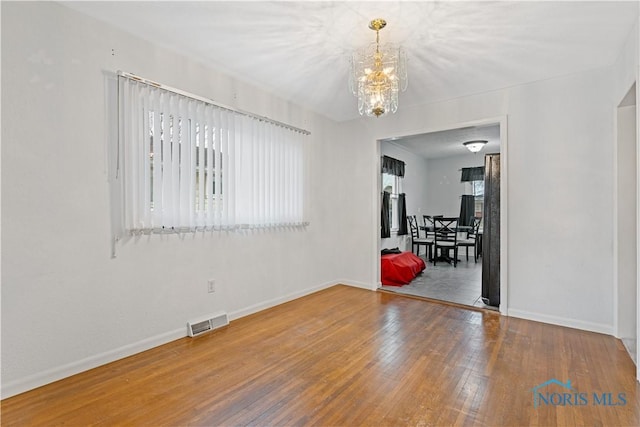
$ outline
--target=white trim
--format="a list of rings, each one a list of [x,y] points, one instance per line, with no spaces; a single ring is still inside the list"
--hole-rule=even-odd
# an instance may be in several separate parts
[[[640,341],[639,337],[640,333],[640,242],[640,202],[639,198],[640,184],[640,148],[639,144],[640,138],[640,110],[638,107],[638,99],[640,99],[640,86],[638,83],[638,78],[640,75],[636,67],[636,77],[633,84],[635,85],[636,129],[636,138],[635,142],[636,156],[636,337],[636,351],[635,355],[636,369],[636,380],[640,383]],[[616,144],[614,144],[617,148],[617,132],[618,126],[616,121],[616,125],[614,131],[616,134]],[[618,110],[616,107],[616,119]],[[616,320],[618,318],[616,310]],[[616,291],[617,289],[617,281],[616,283]]]
[[[567,318],[536,313],[535,313],[522,310],[512,309],[508,311],[508,316],[555,325],[594,332],[610,335],[613,335],[613,326],[611,325],[583,321]]]
[[[229,313],[229,320],[232,321],[279,305],[302,297],[341,283],[340,282],[332,281],[315,286],[311,287],[282,296],[258,303]]]
[[[618,193],[619,187],[618,180],[619,176],[618,169],[618,159],[619,143],[618,127],[619,105],[615,105],[613,115],[613,128],[614,138],[612,162],[613,162],[613,186],[612,193],[613,199],[612,204],[613,210],[612,214],[613,248],[613,269],[612,273],[613,287],[613,323],[613,336],[620,339],[619,322],[619,275],[618,271],[619,263],[619,240],[618,236],[619,228],[618,213],[619,209],[618,206],[619,200]]]
[[[620,195],[618,154],[619,150],[619,124],[620,108],[631,105],[622,105],[630,91],[628,89],[621,101],[614,106],[613,121],[614,144],[613,149],[613,230],[613,270],[612,274],[613,284],[613,322],[612,335],[619,339],[623,338],[620,329],[620,297],[620,283],[619,270],[620,266],[619,237],[620,225],[618,220]],[[637,79],[631,83],[630,89],[635,86],[635,104],[636,109],[635,144],[636,155],[635,166],[636,192],[635,196],[636,208],[636,234],[635,238],[636,252],[636,336],[636,362],[640,353],[640,341],[638,337],[640,330],[640,205],[638,190],[640,186],[640,125],[640,110],[636,102],[640,97],[640,88]],[[640,382],[640,363],[636,363],[636,379]],[[627,343],[622,341],[628,352],[633,353],[627,348]]]
[[[152,337],[83,359],[60,366],[49,369],[17,380],[2,384],[2,399],[10,397],[80,373],[115,361],[153,348],[187,336],[186,321],[185,326],[181,328],[161,334]]]
[[[19,394],[74,375],[145,351],[188,336],[186,323],[185,319],[185,326],[165,333],[161,334],[77,361],[43,371],[2,385],[1,395],[3,399]],[[351,281],[331,281],[277,298],[229,313],[229,320],[231,321],[275,306],[339,284],[343,284],[375,290],[373,286]]]
[[[381,284],[379,285],[374,283],[370,284],[362,282],[344,279],[334,284],[339,284],[368,290],[375,291],[381,286]]]
[[[371,235],[376,236],[373,246],[374,250],[372,256],[374,260],[374,276],[379,283],[381,277],[379,257],[381,241],[379,237],[380,223],[379,207],[381,202],[380,197],[381,192],[379,175],[380,167],[379,160],[381,153],[380,140],[396,140],[404,136],[444,131],[467,127],[491,124],[500,124],[500,156],[501,164],[500,195],[501,199],[500,208],[500,258],[500,314],[507,315],[508,311],[508,250],[507,246],[508,236],[508,163],[507,159],[508,153],[508,115],[502,115],[483,119],[451,124],[446,126],[417,129],[399,136],[397,132],[391,135],[384,135],[376,140],[374,177],[371,179],[378,184],[373,198],[375,205],[372,209],[374,216],[374,229]]]
[[[382,248],[382,243],[380,235],[381,225],[381,195],[382,191],[381,166],[381,152],[380,141],[379,139],[374,142],[376,148],[373,153],[373,160],[372,162],[374,166],[372,170],[373,174],[372,182],[374,195],[372,199],[372,204],[370,211],[373,217],[372,222],[374,229],[372,232],[373,240],[371,258],[373,260],[372,267],[372,280],[377,281],[380,288],[381,284],[381,268],[380,255]]]
[[[640,99],[640,86],[638,83],[638,78],[640,74],[637,67],[634,83],[636,91],[635,95],[636,115],[636,139],[635,143],[636,153],[636,338],[636,380],[640,383],[640,341],[639,337],[640,333],[640,247],[640,202],[639,198],[640,182],[640,148],[639,144],[640,138],[640,110],[638,107],[638,99]],[[615,146],[617,147],[617,131],[618,127],[616,122],[615,130],[616,134],[616,142]],[[638,42],[640,46],[640,41],[636,41]],[[617,319],[617,310],[616,317]]]
[[[499,310],[502,315],[507,315],[509,303],[508,294],[509,287],[508,284],[508,226],[508,162],[508,116],[504,115],[499,119],[500,129],[500,159],[501,163],[500,178],[500,241],[500,301]]]

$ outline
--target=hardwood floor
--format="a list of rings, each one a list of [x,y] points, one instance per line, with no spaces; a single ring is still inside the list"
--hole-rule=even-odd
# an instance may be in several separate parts
[[[228,327],[194,339],[186,338],[2,401],[3,426],[68,425],[259,425],[388,426],[411,425],[640,425],[640,387],[634,378],[635,367],[619,340],[609,336],[500,316],[495,313],[473,311],[391,294],[337,286],[230,323]],[[554,383],[540,389],[540,404],[535,408],[533,388],[551,379],[570,382],[571,391]]]

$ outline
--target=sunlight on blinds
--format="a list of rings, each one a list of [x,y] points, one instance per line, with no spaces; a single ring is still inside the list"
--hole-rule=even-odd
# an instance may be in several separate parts
[[[273,227],[305,225],[303,195],[306,134],[296,130],[125,77],[119,76],[119,153],[123,176],[123,228],[130,233],[150,232]]]

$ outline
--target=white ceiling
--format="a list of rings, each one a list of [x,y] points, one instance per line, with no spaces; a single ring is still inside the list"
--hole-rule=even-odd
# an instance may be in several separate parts
[[[382,141],[399,146],[411,152],[421,156],[427,159],[435,159],[462,155],[471,153],[467,149],[463,144],[463,142],[475,140],[484,140],[488,142],[477,155],[482,156],[488,153],[500,153],[500,124],[487,124],[489,125],[473,126],[456,129],[402,137]]]
[[[89,2],[63,2],[67,6],[159,44],[188,55],[337,121],[357,118],[356,100],[348,90],[348,56],[353,49],[374,41],[376,34],[366,27],[371,19],[381,17],[389,23],[380,33],[381,42],[394,42],[403,45],[409,56],[409,88],[400,97],[399,113],[405,107],[468,95],[609,65],[614,62],[638,16],[638,1],[568,2],[501,2],[403,1],[357,2],[348,1],[292,2],[221,2]]]
[[[153,42],[185,54],[335,120],[344,121],[358,117],[356,101],[348,90],[348,60],[351,50],[374,41],[374,33],[366,27],[372,18],[382,17],[389,23],[381,33],[381,40],[402,44],[409,57],[409,86],[407,92],[401,94],[399,108],[454,98],[609,65],[614,62],[638,16],[638,2],[549,2],[426,1],[334,2],[246,2],[242,1],[176,2],[83,2],[63,2],[63,4]],[[467,128],[405,137],[392,142],[426,158],[439,158],[466,153],[461,143],[475,138],[490,141],[482,152],[499,152],[499,125]]]

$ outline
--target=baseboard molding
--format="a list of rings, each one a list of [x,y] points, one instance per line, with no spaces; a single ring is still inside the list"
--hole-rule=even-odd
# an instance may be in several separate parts
[[[340,282],[331,281],[299,291],[294,292],[280,297],[275,298],[229,313],[229,320],[231,321],[236,320],[242,317],[253,314],[258,312],[293,300],[333,286]]]
[[[337,282],[334,284],[342,284],[348,286],[360,288],[368,290],[373,290],[373,291],[377,290],[378,286],[374,284],[367,283],[345,279]]]
[[[514,309],[509,309],[507,315],[513,317],[561,326],[567,327],[605,334],[614,336],[613,325],[608,325],[590,322],[581,321],[579,320],[543,314]]]
[[[186,327],[182,328],[148,338],[135,343],[131,344],[74,362],[47,370],[18,380],[2,384],[1,397],[4,399],[45,385],[71,376],[153,348],[181,338],[187,336],[187,332]]]
[[[7,383],[3,383],[0,392],[0,397],[4,399],[45,385],[71,376],[153,348],[187,336],[187,329],[185,325],[185,327],[154,336],[128,345],[74,362],[38,373]],[[232,321],[240,318],[313,293],[340,284],[362,288],[376,290],[369,285],[355,281],[330,281],[263,302],[229,313],[229,320]]]

